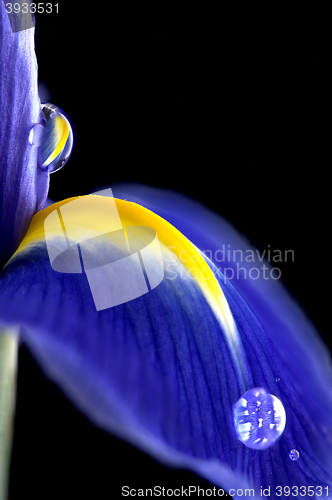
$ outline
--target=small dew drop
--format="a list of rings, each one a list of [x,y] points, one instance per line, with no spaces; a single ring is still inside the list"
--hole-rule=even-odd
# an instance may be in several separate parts
[[[243,444],[252,449],[261,450],[266,449],[275,444],[283,432],[286,424],[286,415],[285,410],[280,400],[273,395],[268,393],[264,388],[253,388],[243,394],[233,408],[233,419],[238,438]]]
[[[299,452],[295,449],[291,449],[293,450],[290,450],[289,454],[289,458],[293,461],[297,461],[299,458]]]
[[[42,124],[36,123],[31,127],[29,134],[29,141],[31,145],[35,147],[39,147],[41,145],[44,131],[44,127]]]
[[[276,382],[279,382],[280,380],[280,378],[278,376],[276,379]]]

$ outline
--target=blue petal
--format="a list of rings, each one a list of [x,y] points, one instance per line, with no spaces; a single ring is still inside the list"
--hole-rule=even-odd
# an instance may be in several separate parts
[[[35,212],[42,208],[46,199],[49,185],[49,174],[37,170],[37,149],[30,144],[28,139],[30,130],[34,123],[39,122],[41,110],[37,86],[37,65],[34,50],[34,27],[13,34],[6,10],[4,2],[0,2],[0,58],[1,62],[0,85],[1,118],[0,125],[0,232],[1,236],[0,257],[0,268],[15,250],[23,237]]]
[[[277,348],[278,342],[273,343],[252,310],[233,285],[227,281],[211,263],[232,314],[229,321],[235,321],[235,343],[229,334],[229,327],[220,322],[220,313],[208,299],[198,282],[190,278],[183,261],[165,256],[166,278],[156,289],[130,302],[97,312],[94,306],[85,276],[55,273],[50,266],[45,243],[42,238],[23,245],[0,274],[0,321],[9,324],[24,324],[26,340],[45,371],[94,422],[128,440],[165,462],[190,468],[223,488],[244,488],[249,484],[254,485],[258,494],[260,486],[332,486],[331,474],[332,470],[331,422],[325,410],[331,408],[331,394],[320,387],[320,379],[313,373],[309,380],[296,376],[299,362],[295,355],[293,365],[289,366]],[[233,426],[232,407],[248,388],[264,386],[283,402],[287,415],[287,426],[281,438],[274,446],[261,452],[247,448],[237,438]],[[287,455],[292,448],[299,449],[301,460],[292,463]],[[323,392],[326,397],[321,411],[314,406],[320,405]],[[295,330],[291,334],[296,337],[299,331]]]
[[[269,279],[265,279],[262,271],[257,279],[253,273],[254,279],[250,279],[250,271],[255,268],[261,270],[263,264],[272,269],[267,261],[262,262],[252,244],[228,222],[199,203],[175,192],[157,189],[135,184],[118,184],[112,187],[114,196],[141,204],[163,217],[176,227],[211,259],[215,265],[231,282],[250,306],[263,327],[268,338],[295,379],[305,383],[308,403],[322,425],[331,428],[332,401],[330,396],[332,388],[332,379],[331,356],[316,329],[309,319],[280,281],[274,279],[267,273]],[[254,250],[255,254],[255,261],[245,260],[246,255]]]

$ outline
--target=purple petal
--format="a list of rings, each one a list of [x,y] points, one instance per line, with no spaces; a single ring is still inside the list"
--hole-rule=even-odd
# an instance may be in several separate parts
[[[0,269],[15,250],[25,234],[34,213],[42,208],[47,196],[50,174],[37,170],[37,149],[29,143],[29,132],[34,123],[39,122],[41,110],[37,86],[37,64],[34,49],[34,28],[13,33],[6,11],[4,2],[0,2],[0,58],[1,62],[0,85],[1,118],[0,125],[0,231],[1,235],[0,258]]]

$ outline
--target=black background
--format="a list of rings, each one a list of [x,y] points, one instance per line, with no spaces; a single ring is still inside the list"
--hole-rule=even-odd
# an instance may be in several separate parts
[[[322,26],[309,13],[237,11],[210,11],[202,7],[191,7],[180,12],[178,7],[135,8],[128,4],[121,13],[110,9],[109,2],[96,2],[87,9],[77,2],[77,10],[72,10],[63,2],[59,2],[59,14],[38,14],[35,39],[40,81],[47,86],[51,102],[61,107],[69,117],[74,129],[75,145],[71,159],[63,169],[51,176],[49,196],[56,201],[87,193],[93,188],[120,181],[131,181],[179,191],[200,201],[229,220],[260,249],[294,250],[294,262],[278,263],[285,284],[307,312],[327,342],[329,333],[327,281],[329,277],[329,192],[326,118],[326,35]],[[22,498],[22,492],[38,498],[109,498],[120,495],[123,483],[135,487],[209,485],[193,474],[161,466],[148,456],[91,425],[42,374],[23,346],[19,355],[18,397],[11,479],[11,498]]]

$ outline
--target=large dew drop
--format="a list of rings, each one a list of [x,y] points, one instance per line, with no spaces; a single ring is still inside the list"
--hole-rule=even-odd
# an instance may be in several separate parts
[[[274,445],[283,432],[286,424],[286,416],[284,408],[280,400],[271,394],[268,394],[264,388],[253,388],[246,392],[238,401],[234,406],[233,411],[234,421],[235,427],[239,440],[248,447],[253,449],[260,450],[266,449]]]
[[[41,104],[44,117],[43,123],[34,124],[29,133],[29,140],[32,145],[39,148],[38,157],[39,169],[52,173],[62,168],[68,160],[71,154],[73,143],[73,133],[69,121],[62,110],[56,106],[49,103]]]

